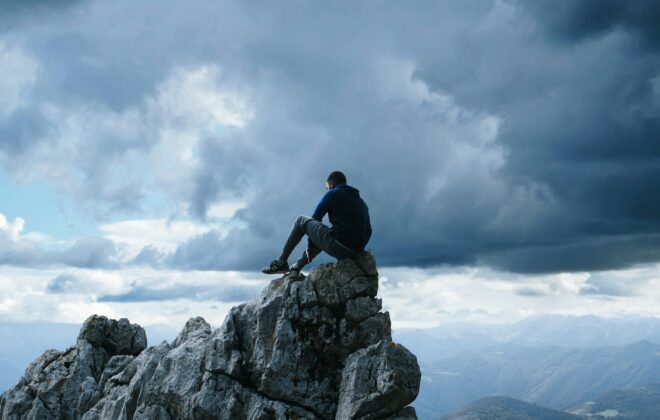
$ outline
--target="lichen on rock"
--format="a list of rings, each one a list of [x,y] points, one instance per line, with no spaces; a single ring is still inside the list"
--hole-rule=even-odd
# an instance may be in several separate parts
[[[408,406],[419,392],[420,372],[415,356],[402,346],[392,342],[389,314],[381,311],[383,302],[377,298],[378,278],[375,261],[369,252],[355,259],[345,259],[313,269],[309,275],[289,275],[272,281],[256,299],[231,309],[220,328],[214,330],[202,317],[191,318],[174,341],[147,348],[144,330],[124,319],[116,321],[94,315],[85,322],[75,346],[63,352],[52,350],[46,352],[28,367],[24,377],[0,398],[1,419],[287,419],[416,418],[414,409]]]

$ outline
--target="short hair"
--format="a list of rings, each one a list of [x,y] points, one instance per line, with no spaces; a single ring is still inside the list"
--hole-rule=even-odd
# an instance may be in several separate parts
[[[332,182],[337,185],[342,184],[346,184],[347,182],[346,176],[340,171],[334,171],[328,176],[327,180],[328,182]]]

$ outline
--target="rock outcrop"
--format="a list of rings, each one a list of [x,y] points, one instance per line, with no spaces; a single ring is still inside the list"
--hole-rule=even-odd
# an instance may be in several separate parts
[[[415,356],[402,346],[392,342],[389,314],[381,311],[381,300],[377,299],[378,275],[373,257],[366,253],[354,260],[347,259],[313,269],[308,276],[292,274],[272,281],[255,300],[232,308],[221,327],[215,330],[202,318],[191,318],[174,341],[147,348],[144,329],[123,319],[116,321],[94,315],[85,322],[75,346],[65,351],[49,350],[29,366],[20,382],[0,397],[1,419],[159,419],[291,419],[416,418],[414,408],[407,406],[418,396],[420,372]]]

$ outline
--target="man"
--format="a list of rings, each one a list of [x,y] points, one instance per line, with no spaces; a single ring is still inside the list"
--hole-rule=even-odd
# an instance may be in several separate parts
[[[262,272],[266,274],[274,274],[300,270],[309,263],[322,251],[338,259],[357,256],[363,251],[372,234],[368,209],[367,205],[359,195],[359,190],[347,185],[345,175],[339,171],[334,171],[328,177],[326,181],[327,192],[320,201],[311,218],[306,216],[299,216],[295,222],[279,258],[271,262],[270,266],[262,268]],[[309,239],[307,248],[301,258],[289,268],[288,261],[290,255],[306,233]],[[327,212],[332,228],[323,224],[322,220]]]

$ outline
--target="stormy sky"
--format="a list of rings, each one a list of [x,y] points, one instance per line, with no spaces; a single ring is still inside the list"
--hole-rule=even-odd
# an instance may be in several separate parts
[[[509,279],[515,299],[532,299],[566,290],[575,298],[634,296],[655,281],[660,257],[660,3],[652,1],[582,0],[483,0],[327,2],[131,1],[0,1],[0,273],[4,287],[0,310],[7,316],[23,307],[16,296],[69,296],[67,303],[87,301],[80,313],[103,304],[184,300],[229,303],[251,296],[264,282],[255,272],[276,257],[296,215],[311,213],[324,191],[324,180],[332,170],[341,169],[369,205],[374,234],[369,245],[381,267],[405,278],[406,268],[419,274],[419,286],[448,273],[466,280]],[[34,280],[29,292],[13,290],[15,278]],[[233,273],[244,273],[241,281],[222,283]]]

